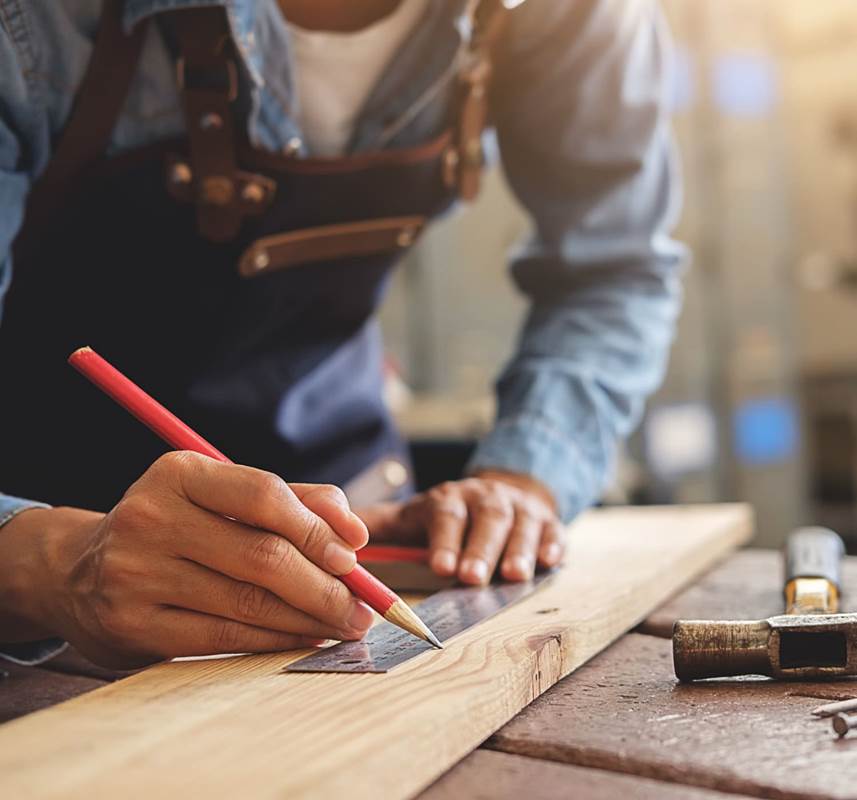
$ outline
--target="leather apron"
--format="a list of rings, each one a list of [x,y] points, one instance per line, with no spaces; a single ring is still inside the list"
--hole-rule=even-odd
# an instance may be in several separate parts
[[[34,190],[14,252],[14,279],[4,304],[0,338],[0,374],[6,376],[0,398],[0,490],[10,494],[94,509],[108,509],[165,448],[153,435],[86,383],[65,362],[74,348],[91,345],[234,460],[278,473],[288,480],[344,484],[389,456],[405,459],[405,450],[382,399],[382,343],[374,314],[393,266],[427,222],[461,194],[473,195],[482,155],[462,151],[463,136],[473,145],[484,125],[484,87],[464,78],[447,132],[422,146],[332,159],[302,159],[255,150],[243,138],[235,52],[223,8],[199,8],[162,13],[159,22],[174,49],[188,132],[185,139],[106,159],[103,154],[139,54],[143,30],[126,37],[120,28],[120,3],[108,0],[87,73],[51,164]]]

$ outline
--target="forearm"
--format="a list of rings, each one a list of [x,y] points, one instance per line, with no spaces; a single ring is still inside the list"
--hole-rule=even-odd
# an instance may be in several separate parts
[[[669,238],[679,212],[680,178],[667,116],[670,66],[670,37],[655,2],[624,3],[619,0],[559,0],[544,7],[525,4],[513,14],[497,70],[493,103],[502,157],[509,183],[534,219],[534,237],[511,266],[515,282],[531,300],[531,309],[515,354],[498,382],[498,416],[495,428],[478,447],[469,470],[496,468],[527,474],[547,485],[556,497],[561,517],[566,521],[597,499],[611,470],[617,440],[634,428],[647,397],[662,379],[680,303],[680,277],[685,251]]]
[[[536,303],[523,332],[518,351],[498,383],[498,415],[495,428],[478,447],[468,468],[471,472],[493,468],[527,474],[546,485],[555,496],[562,519],[569,520],[597,499],[611,471],[617,440],[630,432],[640,417],[645,398],[659,385],[665,368],[681,296],[675,268],[657,278],[654,265],[635,276],[629,271],[611,282],[607,269],[598,284],[582,287],[563,304]]]

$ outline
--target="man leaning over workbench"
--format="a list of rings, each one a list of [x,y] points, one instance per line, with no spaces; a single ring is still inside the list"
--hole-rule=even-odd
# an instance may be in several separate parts
[[[555,566],[563,555],[561,525],[598,498],[618,439],[629,431],[662,374],[679,304],[681,249],[667,237],[677,206],[677,178],[666,114],[668,40],[659,9],[648,0],[529,0],[525,3],[452,0],[210,0],[0,0],[0,376],[0,640],[7,655],[34,664],[69,641],[96,662],[125,667],[179,655],[288,649],[327,639],[359,639],[372,617],[335,577],[354,567],[355,550],[372,540],[429,540],[431,568],[469,584],[530,578],[537,564]],[[408,463],[381,396],[381,345],[374,313],[389,269],[432,217],[477,191],[485,115],[495,124],[505,175],[533,219],[535,235],[512,263],[512,277],[532,303],[515,352],[498,383],[498,421],[477,449],[464,478],[408,498],[406,485],[388,500],[350,509],[344,493],[328,484],[372,486],[378,464]],[[223,464],[184,451],[163,456],[155,438],[74,375],[64,358],[81,344],[91,344],[241,465]]]

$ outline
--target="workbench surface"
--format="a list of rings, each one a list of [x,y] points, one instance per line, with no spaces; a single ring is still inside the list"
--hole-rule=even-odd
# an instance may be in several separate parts
[[[603,800],[649,798],[701,800],[731,797],[820,798],[857,798],[857,733],[838,741],[827,720],[814,719],[808,711],[822,702],[857,696],[857,682],[781,684],[764,679],[726,680],[688,686],[678,685],[673,675],[669,634],[676,618],[758,618],[778,613],[781,608],[781,556],[773,551],[745,550],[733,556],[655,612],[635,630],[549,690],[426,791],[420,800],[451,800],[461,798],[598,798]],[[0,665],[9,676],[0,681],[0,723],[94,689],[117,676],[67,652],[42,668]],[[847,558],[844,576],[845,602],[857,597],[857,558]]]

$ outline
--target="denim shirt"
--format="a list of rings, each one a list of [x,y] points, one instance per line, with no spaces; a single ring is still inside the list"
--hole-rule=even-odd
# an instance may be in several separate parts
[[[534,234],[511,260],[511,277],[532,302],[514,354],[497,382],[498,416],[493,429],[478,446],[468,469],[492,467],[530,474],[551,488],[566,521],[597,499],[609,475],[617,441],[638,421],[645,398],[661,381],[679,307],[683,249],[668,237],[679,205],[679,181],[666,110],[670,81],[670,44],[663,18],[654,0],[529,0],[511,12],[504,45],[496,61],[492,111],[503,168],[516,195],[532,217]],[[0,0],[0,302],[14,275],[10,247],[21,224],[27,192],[46,165],[89,59],[103,0]],[[470,35],[462,0],[432,0],[423,20],[394,58],[362,108],[348,151],[357,152],[416,144],[436,134],[444,122],[457,64]],[[163,9],[220,3],[226,6],[251,99],[248,135],[258,148],[308,155],[296,120],[289,33],[274,0],[124,0],[126,29]],[[173,63],[156,26],[149,26],[141,62],[109,148],[116,153],[181,133],[183,125]],[[0,524],[36,503],[0,494]],[[2,391],[27,391],[5,374]]]

